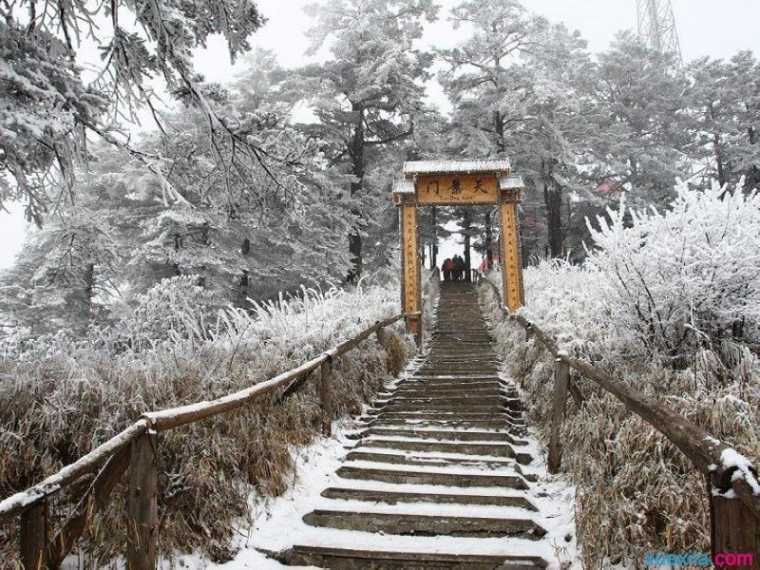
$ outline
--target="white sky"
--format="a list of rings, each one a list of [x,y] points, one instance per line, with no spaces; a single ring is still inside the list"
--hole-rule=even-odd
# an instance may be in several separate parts
[[[756,25],[760,18],[760,0],[672,0],[679,30],[684,59],[688,61],[705,55],[726,58],[744,48],[760,54],[760,34],[756,34]],[[604,50],[620,29],[635,29],[635,0],[524,0],[524,4],[533,11],[547,17],[552,21],[563,21],[570,29],[578,29],[587,40],[592,51]],[[281,65],[297,66],[305,62],[303,54],[308,44],[303,32],[310,26],[310,20],[301,9],[311,0],[255,0],[269,21],[253,38],[253,45],[277,52]],[[233,79],[244,63],[242,59],[234,66],[230,65],[223,41],[217,38],[210,42],[208,49],[198,53],[196,59],[197,68],[209,80],[223,82]],[[10,214],[0,211],[0,269],[10,266],[22,242],[25,225],[22,218],[22,208],[17,205],[9,205]],[[458,36],[446,21],[447,8],[457,3],[453,0],[437,0],[442,7],[439,21],[429,27],[424,43],[441,47],[449,47],[457,42]],[[430,93],[434,101],[443,102],[440,95],[434,87]]]

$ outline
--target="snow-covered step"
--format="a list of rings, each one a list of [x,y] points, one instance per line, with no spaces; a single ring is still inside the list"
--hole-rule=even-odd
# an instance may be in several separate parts
[[[444,442],[429,440],[406,440],[397,438],[395,439],[373,439],[363,440],[354,448],[379,448],[406,451],[423,451],[492,456],[499,457],[512,457],[522,464],[529,464],[533,458],[527,453],[519,453],[511,446],[507,444],[474,443],[464,442]]]
[[[364,501],[379,503],[386,503],[394,505],[398,503],[432,503],[437,504],[480,505],[506,507],[512,507],[536,512],[536,508],[525,496],[483,495],[439,493],[403,492],[364,489],[342,488],[336,488],[330,487],[321,493],[322,497],[339,500]]]
[[[386,453],[376,453],[357,451],[351,451],[346,456],[346,461],[361,461],[392,464],[427,466],[466,466],[482,470],[487,469],[491,470],[508,468],[513,469],[517,466],[513,460],[500,460],[471,457],[464,458],[456,457],[409,455]]]
[[[497,487],[517,489],[527,489],[528,487],[525,481],[521,476],[513,475],[500,475],[440,472],[398,470],[389,468],[383,469],[364,468],[343,466],[336,471],[339,476],[346,479],[359,479],[397,483],[443,485],[453,487]]]
[[[423,551],[417,552],[395,552],[389,551],[345,549],[298,545],[279,555],[280,560],[290,565],[308,565],[337,570],[374,569],[386,568],[391,569],[413,568],[420,570],[440,570],[444,568],[453,568],[473,570],[493,570],[500,568],[511,570],[533,570],[546,568],[547,564],[542,558],[534,556],[504,555],[487,555],[431,553]]]
[[[350,511],[316,510],[304,516],[304,522],[313,526],[397,535],[426,536],[442,535],[446,536],[483,538],[492,537],[518,537],[530,539],[538,539],[545,535],[547,531],[530,519],[513,519],[401,514],[354,512]]]
[[[515,445],[523,445],[528,442],[514,438],[504,430],[500,431],[468,430],[463,429],[457,430],[444,430],[430,429],[414,426],[406,428],[398,429],[374,427],[353,433],[347,434],[347,437],[354,439],[373,436],[382,437],[399,437],[429,439],[440,441],[495,442],[505,442]]]
[[[485,468],[493,469],[509,467],[513,468],[516,464],[514,459],[502,459],[493,457],[462,454],[431,453],[417,452],[397,453],[390,450],[377,449],[368,451],[359,449],[350,451],[345,456],[345,461],[373,461],[385,463],[410,464],[417,462],[432,465],[438,464],[475,466],[480,469]]]

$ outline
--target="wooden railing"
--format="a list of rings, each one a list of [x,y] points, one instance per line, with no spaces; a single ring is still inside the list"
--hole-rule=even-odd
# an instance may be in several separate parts
[[[636,414],[661,433],[689,458],[694,467],[705,476],[711,519],[711,537],[713,554],[722,553],[754,554],[752,569],[760,570],[760,489],[756,468],[749,463],[737,466],[739,456],[732,448],[710,435],[703,429],[661,403],[645,397],[625,384],[613,378],[609,373],[583,360],[573,357],[558,348],[556,341],[520,313],[510,313],[502,302],[499,288],[488,279],[480,281],[488,284],[494,293],[503,317],[523,327],[526,332],[526,342],[533,338],[543,346],[555,359],[554,385],[547,466],[550,472],[557,473],[561,466],[562,449],[560,433],[569,392],[579,402],[579,394],[570,377],[570,369],[574,370],[582,377],[590,380],[623,403],[628,410]]]
[[[397,315],[373,325],[355,336],[299,366],[268,380],[215,400],[147,413],[123,431],[76,461],[27,490],[15,494],[0,502],[0,521],[16,516],[20,516],[19,551],[21,560],[26,570],[58,567],[73,548],[96,510],[102,510],[107,504],[110,493],[128,470],[128,540],[126,558],[129,570],[152,570],[157,566],[158,510],[157,432],[172,429],[233,411],[283,387],[283,394],[292,393],[307,381],[312,372],[318,371],[318,391],[322,413],[322,432],[329,436],[333,413],[329,388],[333,359],[347,353],[374,334],[383,342],[385,328],[402,319],[404,315]],[[72,513],[52,540],[48,541],[48,500],[67,486],[93,475],[87,489]]]

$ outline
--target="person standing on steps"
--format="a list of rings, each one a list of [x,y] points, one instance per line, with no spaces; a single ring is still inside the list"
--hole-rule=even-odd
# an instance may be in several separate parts
[[[444,281],[448,282],[452,280],[452,275],[454,267],[454,264],[451,258],[447,258],[443,263],[442,268],[444,276]]]
[[[465,263],[462,257],[457,254],[454,258],[455,272],[457,281],[462,281],[464,278]]]

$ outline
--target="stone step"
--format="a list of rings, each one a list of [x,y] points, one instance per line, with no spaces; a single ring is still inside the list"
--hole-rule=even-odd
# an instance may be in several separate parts
[[[445,390],[437,389],[427,389],[422,387],[413,389],[397,390],[386,392],[382,392],[378,394],[378,401],[389,401],[426,399],[435,398],[449,399],[450,398],[480,398],[484,399],[499,398],[510,399],[504,391],[498,388],[478,389],[468,389],[465,387]]]
[[[272,556],[282,563],[291,566],[313,566],[335,570],[492,570],[500,569],[513,570],[533,570],[546,568],[547,562],[540,557],[509,555],[466,555],[417,552],[413,553],[370,550],[357,550],[298,545],[286,551]]]
[[[406,536],[445,536],[483,538],[502,537],[516,537],[530,539],[538,539],[545,535],[546,531],[531,519],[507,519],[442,516],[365,513],[346,511],[316,510],[303,517],[304,522],[312,526]]]
[[[488,475],[394,470],[352,467],[342,466],[336,472],[338,476],[347,479],[367,480],[398,484],[442,485],[465,488],[474,487],[496,487],[516,489],[529,489],[523,477],[508,475]]]
[[[504,404],[497,402],[490,402],[487,404],[474,403],[478,401],[464,402],[448,402],[444,400],[436,402],[413,403],[403,402],[376,402],[375,404],[377,411],[394,412],[415,412],[419,410],[421,412],[438,411],[451,412],[476,412],[484,414],[496,414],[505,412],[510,409]]]
[[[346,438],[353,439],[364,438],[373,436],[382,437],[398,437],[428,439],[443,441],[490,442],[506,442],[515,445],[524,445],[528,442],[517,440],[508,433],[504,433],[492,431],[459,431],[414,429],[414,427],[407,429],[375,428],[373,427],[359,432],[346,434]]]
[[[501,417],[505,414],[507,418],[518,422],[522,421],[522,412],[510,410],[505,404],[501,404],[497,401],[487,403],[467,402],[450,403],[445,401],[441,403],[434,402],[410,403],[402,401],[385,402],[375,402],[374,407],[367,410],[367,414],[374,415],[384,412],[398,413],[403,412],[413,414],[418,412],[422,414],[432,412],[448,412],[453,414],[466,413],[492,414],[493,417]]]
[[[476,405],[480,404],[501,403],[505,406],[515,401],[501,396],[493,397],[489,397],[476,393],[471,395],[463,394],[455,396],[436,395],[432,395],[425,397],[407,397],[402,395],[394,396],[386,400],[378,400],[378,403],[383,402],[390,404],[400,404],[402,403],[410,405],[427,404],[437,405],[438,403],[453,404],[472,404]]]
[[[367,414],[366,421],[374,421],[378,420],[391,421],[395,420],[402,421],[411,421],[415,420],[426,421],[462,421],[466,422],[489,421],[495,421],[500,422],[504,425],[510,421],[505,409],[494,414],[474,412],[451,412],[433,411],[419,412],[415,411],[405,412],[381,412],[373,414]],[[514,424],[520,426],[524,425],[521,421]]]
[[[491,444],[457,443],[439,442],[428,440],[411,441],[405,440],[362,440],[354,449],[369,448],[408,451],[453,453],[463,455],[476,455],[515,458],[517,462],[525,466],[532,462],[532,455],[516,451],[509,444]]]
[[[483,375],[487,374],[494,375],[498,374],[498,367],[495,366],[490,368],[478,367],[466,367],[468,366],[458,367],[449,366],[445,367],[438,367],[434,368],[428,367],[422,367],[418,369],[417,374],[424,375],[428,374],[433,375],[456,374]]]
[[[511,460],[495,460],[472,458],[473,459],[457,458],[412,456],[407,455],[384,453],[377,453],[357,451],[351,451],[346,456],[346,460],[351,461],[360,461],[417,466],[432,466],[430,467],[451,466],[480,467],[489,469],[512,468],[520,468]]]
[[[393,429],[401,429],[411,427],[416,427],[428,429],[443,429],[447,428],[460,429],[505,429],[510,433],[514,433],[517,431],[525,430],[525,426],[512,424],[507,422],[506,418],[485,420],[453,419],[431,419],[423,420],[409,417],[404,419],[387,419],[379,416],[377,419],[366,421],[364,425],[375,428],[380,427],[387,427]]]
[[[410,492],[394,492],[360,489],[328,488],[321,493],[321,497],[339,500],[353,500],[394,505],[398,503],[421,503],[444,504],[457,504],[466,505],[512,507],[533,511],[537,511],[536,507],[524,497],[520,496],[459,495],[453,494],[424,493]]]
[[[514,397],[502,387],[498,386],[474,386],[470,388],[466,384],[453,387],[441,387],[441,385],[415,384],[404,388],[386,392],[386,397],[409,398],[437,398],[460,397],[463,395],[479,395],[483,397],[501,397],[509,400]],[[378,395],[379,399],[383,397]]]
[[[293,566],[313,566],[338,570],[401,570],[405,569],[420,570],[533,570],[546,568],[547,562],[539,557],[511,555],[469,555],[414,552],[416,553],[367,550],[358,550],[298,545],[284,552],[270,555],[283,564]]]
[[[505,406],[515,399],[505,393],[489,394],[464,392],[459,394],[440,394],[439,391],[432,391],[421,395],[419,394],[408,394],[403,392],[399,393],[394,392],[386,395],[385,399],[379,398],[372,403],[376,405],[386,405],[403,403],[417,405],[423,405],[427,404],[435,406],[441,405],[443,410],[453,404],[457,407],[467,407],[471,405],[498,405]]]

